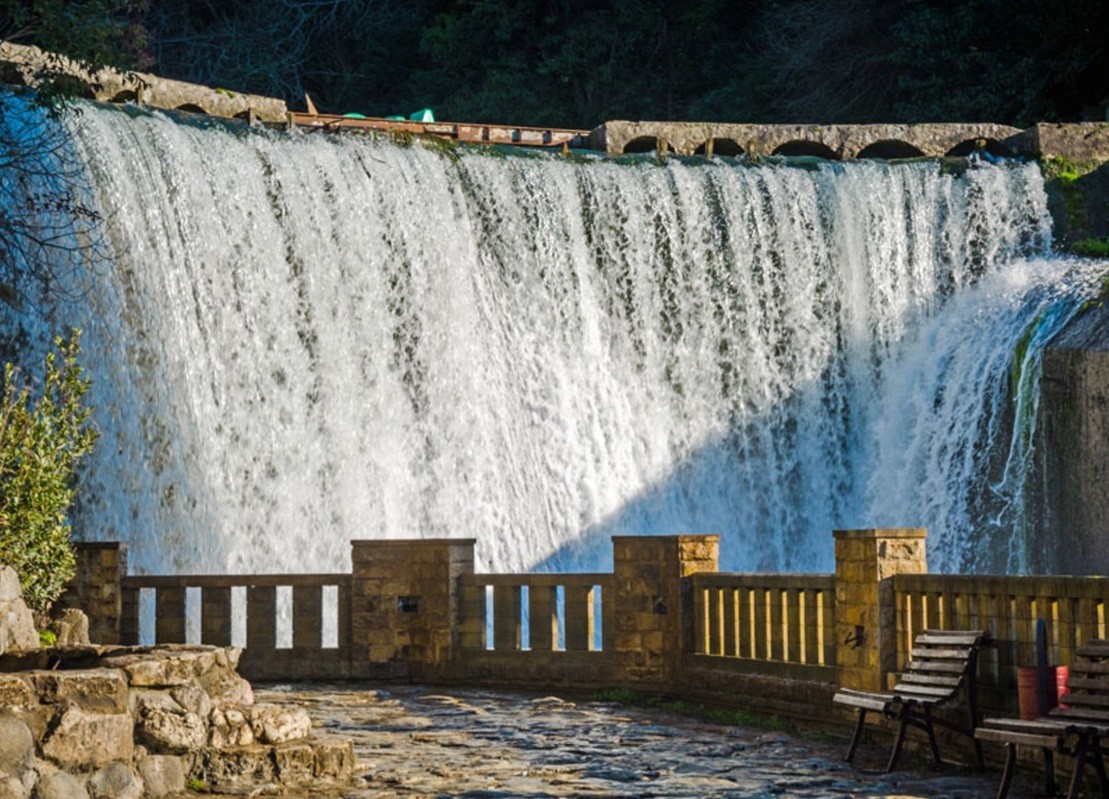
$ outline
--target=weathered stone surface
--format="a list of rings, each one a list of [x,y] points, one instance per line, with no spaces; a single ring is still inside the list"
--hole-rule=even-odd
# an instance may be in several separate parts
[[[27,799],[30,793],[28,789],[20,779],[0,773],[0,799]]]
[[[284,785],[301,785],[309,783],[313,779],[315,772],[315,753],[312,747],[306,743],[292,743],[274,747],[273,754],[277,779]]]
[[[276,776],[271,747],[255,745],[230,749],[219,749],[207,748],[202,753],[200,774],[213,788],[225,789],[241,786],[249,786],[255,789],[274,782]]]
[[[25,84],[37,85],[39,72],[49,57],[52,67],[85,83],[91,96],[96,100],[121,102],[131,100],[166,109],[198,110],[208,114],[230,118],[241,117],[253,112],[262,121],[285,122],[287,114],[285,103],[277,99],[220,90],[162,78],[145,73],[121,72],[106,68],[92,74],[67,58],[47,54],[35,47],[0,41],[0,62],[19,73]]]
[[[254,736],[260,742],[270,744],[278,744],[297,740],[307,737],[311,731],[311,721],[307,713],[299,708],[292,708],[269,704],[256,704],[250,710],[250,718]]]
[[[35,628],[32,614],[22,598],[18,575],[10,566],[0,565],[0,654],[10,650],[33,650],[39,648],[39,639]]]
[[[50,704],[74,704],[86,709],[103,713],[117,713],[126,711],[128,700],[128,687],[123,674],[116,669],[89,669],[68,671],[38,671],[31,674],[31,680],[42,702]]]
[[[90,799],[84,781],[67,772],[45,764],[40,767],[38,780],[33,793],[34,799]]]
[[[233,672],[226,672],[209,679],[201,679],[201,685],[209,696],[213,705],[217,707],[225,707],[230,705],[247,706],[253,704],[254,700],[252,688],[249,682]]]
[[[12,709],[17,708],[27,708],[38,702],[37,696],[34,692],[30,682],[24,675],[0,673],[0,708]]]
[[[315,741],[313,744],[315,757],[314,764],[314,776],[320,779],[341,782],[349,781],[353,775],[356,764],[353,743],[349,741]]]
[[[30,730],[24,722],[12,715],[0,715],[0,777],[5,778],[12,782],[12,786],[18,786],[20,797],[25,797],[29,792],[34,780],[35,751],[33,738]],[[0,797],[5,789],[0,786]]]
[[[127,713],[94,713],[74,705],[66,708],[56,726],[47,735],[42,744],[42,754],[62,768],[71,769],[98,768],[116,760],[129,761],[132,755],[134,727],[131,715]]]
[[[213,706],[208,693],[195,681],[170,691],[170,696],[184,709],[203,719],[208,717]]]
[[[179,707],[173,709],[157,707],[147,709],[136,727],[139,739],[154,752],[168,754],[183,754],[203,747],[208,741],[208,730],[202,718]]]
[[[138,760],[138,771],[144,785],[146,796],[152,799],[176,794],[184,791],[186,783],[186,766],[183,758],[174,756],[158,755],[150,755]]]
[[[121,762],[113,762],[105,766],[92,775],[88,781],[88,788],[91,799],[141,799],[144,790],[142,781],[132,770],[129,766]]]
[[[89,621],[87,615],[81,610],[74,608],[65,608],[51,621],[51,630],[56,634],[56,642],[57,646],[86,645],[90,643],[89,634]]]

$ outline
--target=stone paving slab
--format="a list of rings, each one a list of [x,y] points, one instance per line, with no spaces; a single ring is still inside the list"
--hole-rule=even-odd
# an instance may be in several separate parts
[[[878,773],[842,764],[845,742],[820,740],[751,728],[715,725],[657,711],[600,702],[475,690],[447,690],[408,686],[386,687],[299,685],[256,688],[259,700],[300,705],[308,711],[318,732],[353,739],[360,773],[356,787],[341,794],[356,799],[512,799],[553,799],[562,797],[704,799],[993,799],[999,774],[991,770],[982,775],[954,769]],[[877,746],[859,752],[860,763],[877,768],[887,751]],[[1029,799],[1034,794],[1018,783],[1010,795],[1015,799]],[[908,765],[924,767],[912,752],[903,757]]]

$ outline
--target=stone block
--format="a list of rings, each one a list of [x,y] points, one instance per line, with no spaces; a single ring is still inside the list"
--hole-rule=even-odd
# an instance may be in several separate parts
[[[34,799],[89,799],[89,794],[83,781],[65,771],[56,768],[47,764],[39,764],[39,775],[35,788]]]
[[[328,780],[343,781],[349,780],[353,776],[355,765],[355,759],[352,741],[325,741],[315,743],[313,773],[316,778]]]
[[[128,687],[123,674],[117,669],[90,669],[67,671],[39,671],[31,673],[31,681],[42,702],[50,704],[72,703],[88,710],[103,713],[117,713],[126,711],[128,703]]]
[[[196,776],[205,781],[214,789],[218,791],[240,788],[256,789],[265,784],[275,782],[276,773],[271,747],[257,745],[225,749],[215,749],[208,747],[201,751]]]
[[[133,751],[134,723],[130,713],[96,713],[87,711],[73,704],[64,710],[54,728],[48,732],[42,743],[41,754],[63,769],[79,769],[98,768],[114,761],[130,761]]]
[[[0,775],[13,776],[22,781],[27,774],[32,771],[35,763],[35,750],[34,741],[31,731],[24,721],[14,716],[5,714],[0,716]]]
[[[121,762],[114,762],[106,765],[91,776],[88,781],[88,789],[91,799],[141,799],[144,792],[143,782],[132,770],[129,766]]]
[[[141,718],[137,730],[138,737],[152,752],[160,754],[185,754],[205,746],[208,742],[208,731],[206,720],[179,707],[175,709],[157,707],[148,709]]]
[[[279,744],[306,738],[311,733],[311,720],[302,708],[291,708],[268,704],[257,704],[251,708],[249,716],[255,739],[265,744]]]
[[[33,691],[30,681],[22,675],[0,673],[0,709],[28,709],[38,704],[38,695]]]
[[[146,796],[155,799],[168,796],[173,796],[183,793],[186,787],[186,767],[184,759],[180,757],[163,755],[150,755],[140,759],[137,764],[138,772],[144,786]]]
[[[292,743],[273,747],[273,755],[277,779],[284,786],[305,785],[314,779],[315,755],[312,746],[307,743]]]

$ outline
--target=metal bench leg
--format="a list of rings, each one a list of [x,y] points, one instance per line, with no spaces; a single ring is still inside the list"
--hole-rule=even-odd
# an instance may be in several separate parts
[[[938,764],[942,762],[939,754],[931,717],[929,707],[923,707],[923,716],[931,750],[934,761]]]
[[[1006,799],[1009,789],[1012,777],[1016,759],[1016,748],[1014,743],[1006,743],[1006,759],[996,799]]]
[[[894,769],[905,739],[909,720],[907,711],[903,708],[900,714],[900,723],[898,732],[890,758],[887,765],[886,771],[890,773]]]
[[[847,754],[844,759],[845,762],[851,762],[856,752],[857,747],[862,737],[867,710],[860,708],[858,711],[858,717],[853,736]]]
[[[1106,771],[1101,748],[1099,742],[1093,747],[1093,765],[1098,777],[1103,799],[1109,799],[1109,779],[1107,779]]]
[[[1081,787],[1084,774],[1088,740],[1083,736],[1076,747],[1074,772],[1070,784],[1067,796],[1067,799],[1077,799],[1079,791]]]

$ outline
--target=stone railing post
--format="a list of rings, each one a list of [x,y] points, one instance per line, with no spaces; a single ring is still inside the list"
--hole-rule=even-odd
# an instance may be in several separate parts
[[[926,530],[914,528],[890,529],[838,530],[834,532],[836,573],[834,624],[837,682],[842,687],[871,691],[885,690],[886,675],[896,670],[896,617],[892,581],[894,575],[908,573],[926,573]]]
[[[83,611],[89,618],[89,638],[92,643],[113,645],[121,643],[122,587],[121,582],[127,571],[127,545],[119,542],[76,542],[74,546],[76,558],[76,572],[62,597],[58,601],[58,608],[73,608]]]
[[[457,648],[460,612],[459,576],[474,573],[474,539],[405,539],[376,541],[352,540],[351,616],[351,676],[411,676],[415,668],[446,665]]]
[[[615,609],[611,616],[615,621],[615,633],[612,638],[616,655],[624,661],[623,677],[632,682],[666,684],[678,673],[685,651],[692,651],[693,631],[693,604],[688,581],[682,579],[693,574],[718,571],[719,535],[678,535],[674,536],[613,536],[614,558],[613,584]]]

